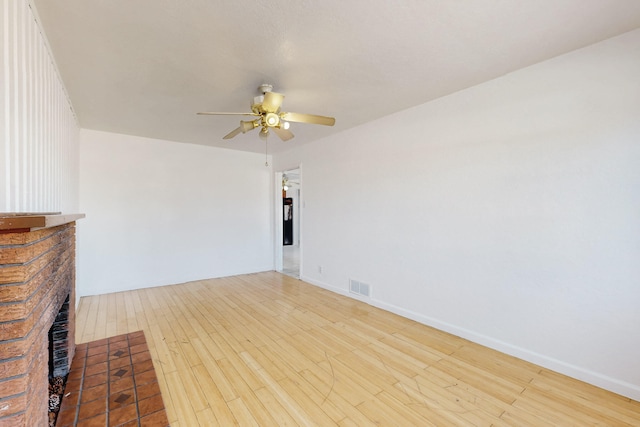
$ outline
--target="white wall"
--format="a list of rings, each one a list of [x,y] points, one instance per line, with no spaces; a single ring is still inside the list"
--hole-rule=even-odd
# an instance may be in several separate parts
[[[0,0],[0,104],[0,212],[51,212],[78,213],[78,152],[79,130],[74,115],[43,35],[26,0]]]
[[[264,166],[264,155],[87,130],[81,130],[80,156],[80,210],[87,215],[78,225],[78,293],[83,296],[154,286],[180,283],[192,280],[255,272],[273,269],[272,198],[271,169]]]
[[[513,73],[503,77],[274,157],[275,171],[304,164],[303,211],[303,280],[346,294],[350,277],[373,286],[370,303],[640,400],[640,139],[640,30],[636,31]]]

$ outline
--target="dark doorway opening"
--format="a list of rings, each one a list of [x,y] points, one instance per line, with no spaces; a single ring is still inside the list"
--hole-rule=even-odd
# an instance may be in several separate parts
[[[293,199],[284,197],[283,200],[283,246],[291,245],[294,243],[293,228]]]

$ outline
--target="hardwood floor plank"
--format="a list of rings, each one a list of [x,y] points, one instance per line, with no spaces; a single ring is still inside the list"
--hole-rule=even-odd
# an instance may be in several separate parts
[[[167,408],[167,415],[171,424],[173,425],[174,420],[179,422],[187,426],[198,426],[199,424],[195,411],[191,403],[191,390],[184,387],[181,377],[182,373],[174,371],[164,375],[166,381],[166,385],[168,393],[163,395],[163,400],[165,396],[170,398],[173,403],[173,408]]]
[[[457,425],[481,425],[488,422],[495,423],[502,412],[490,413],[482,410],[475,400],[470,402],[459,397],[445,388],[439,387],[424,381],[419,382],[414,379],[406,378],[396,384],[397,389],[408,397],[394,399],[399,403],[404,404],[407,410],[418,413],[432,421],[441,420],[436,424],[453,423]]]
[[[287,377],[277,382],[286,392],[290,396],[301,406],[304,412],[304,418],[305,424],[310,425],[333,426],[338,424],[319,406],[301,389],[300,385],[290,378]]]
[[[590,385],[581,381],[568,377],[562,374],[544,369],[540,370],[539,379],[543,381],[548,382],[550,387],[554,390],[569,392],[574,391],[575,396],[589,401],[590,405],[597,403],[606,407],[610,408],[614,411],[629,411],[629,414],[637,414],[640,410],[640,402],[628,398],[620,395],[614,394],[606,390],[596,387]]]
[[[477,352],[472,345],[464,345],[450,354],[454,358],[475,366],[481,365],[485,371],[495,374],[499,374],[501,378],[507,379],[511,382],[522,386],[526,386],[538,375],[540,368],[534,365],[496,351],[488,349],[483,352]]]
[[[244,362],[241,355],[246,350],[243,348],[236,352],[232,352],[231,347],[224,349],[226,357],[217,362],[221,366],[228,364],[233,367],[234,371],[241,377],[244,384],[252,390],[260,388],[264,386],[264,384],[251,370]],[[227,340],[232,338],[226,337]]]
[[[555,413],[563,414],[568,417],[585,425],[610,425],[614,424],[620,426],[631,425],[622,421],[623,417],[619,416],[615,419],[609,418],[606,413],[593,410],[587,406],[581,405],[579,406],[581,410],[577,411],[571,405],[567,405],[568,402],[561,398],[560,395],[552,391],[545,390],[535,387],[528,387],[522,394],[528,401],[532,401],[551,410]],[[517,400],[513,405],[518,406]]]
[[[401,353],[421,361],[427,365],[431,365],[446,356],[448,356],[432,348],[415,341],[409,340],[396,333],[395,333],[379,340],[379,342]]]
[[[360,426],[376,425],[370,420],[351,403],[344,398],[340,386],[334,393],[334,384],[328,384],[323,381],[311,371],[303,370],[300,374],[310,386],[314,387],[322,398],[321,406],[323,406],[325,401],[330,402],[333,406],[350,420]],[[338,419],[338,424],[344,424],[345,417]],[[361,403],[367,399],[363,398],[357,403]],[[367,398],[371,398],[370,394]]]
[[[307,398],[317,406],[318,410],[320,410],[335,423],[336,423],[343,419],[345,415],[343,411],[338,406],[334,404],[333,400],[329,399],[327,395],[322,393],[311,383],[307,381],[306,377],[298,373],[290,372],[288,378],[299,389],[303,396]],[[280,383],[285,380],[281,380]]]
[[[603,399],[595,396],[590,392],[589,388],[580,387],[570,388],[564,383],[559,383],[540,376],[532,381],[528,388],[538,390],[543,392],[555,400],[559,401],[568,406],[579,408],[581,412],[588,414],[595,418],[600,419],[609,424],[622,423],[629,425],[633,425],[637,424],[637,416],[640,411],[640,405],[633,405],[631,400],[615,400]]]
[[[503,402],[454,378],[441,373],[435,374],[433,370],[426,370],[421,373],[408,380],[402,379],[405,384],[414,385],[420,390],[423,395],[427,395],[429,390],[437,389],[446,390],[448,397],[455,398],[457,401],[470,403],[487,414],[493,417],[498,417],[510,406]],[[466,406],[463,402],[460,406]]]
[[[509,382],[502,378],[493,376],[473,366],[452,358],[447,358],[438,362],[434,366],[440,370],[446,372],[455,377],[459,380],[487,393],[507,403],[512,404],[515,399],[525,388]]]
[[[398,405],[389,405],[387,402],[380,404],[385,401],[380,399],[381,395],[375,399],[367,400],[357,406],[360,411],[376,425],[390,426],[401,425],[413,425],[435,426],[427,419],[409,416],[408,412],[401,408],[398,411]]]
[[[198,425],[204,427],[213,427],[234,425],[235,419],[229,424],[223,424],[219,423],[212,409],[209,407],[199,412],[196,412],[196,416],[198,420]]]
[[[157,378],[161,392],[163,401],[168,419],[172,427],[176,423],[178,423],[178,411],[174,408],[178,404],[178,400],[172,398],[170,391],[170,387],[167,382],[167,376],[163,374],[162,370],[156,370]]]
[[[346,417],[337,424],[341,427],[359,427],[366,424],[361,424],[357,423],[350,419],[351,418]],[[371,423],[369,419],[366,420],[371,424],[369,425],[375,426],[375,424]]]
[[[271,357],[273,361],[282,360],[286,365],[286,369],[290,369],[298,372],[304,369],[308,369],[315,366],[315,362],[306,358],[304,354],[302,353],[295,347],[288,342],[286,338],[276,341],[277,347],[275,348],[264,349],[275,356]]]
[[[188,365],[184,359],[177,359],[177,372],[183,387],[185,390],[189,390],[188,394],[190,403],[195,412],[199,412],[209,407],[208,399],[201,387],[193,369]]]
[[[366,357],[375,362],[375,360],[384,361],[386,369],[394,368],[392,369],[405,373],[405,375],[410,375],[418,373],[430,366],[434,361],[427,359],[424,354],[414,358],[412,355],[402,352],[380,340],[369,345],[365,351],[361,351],[362,357]]]
[[[272,395],[286,411],[288,415],[301,425],[311,425],[306,415],[306,410],[300,406],[296,398],[290,395],[281,385],[281,381],[287,381],[286,377],[279,381],[277,381],[270,376],[264,369],[257,369],[256,373],[261,379],[265,385],[265,387],[258,389],[263,393],[265,389],[268,389]],[[250,359],[250,365],[255,367],[257,364],[256,360],[251,361],[251,356],[247,354],[244,355],[245,360]],[[264,402],[266,399],[262,399]]]
[[[82,298],[76,311],[76,343],[81,343],[142,329],[145,333],[169,420],[173,427],[252,425],[334,425],[347,426],[394,425],[448,426],[469,425],[497,426],[545,425],[640,425],[640,403],[368,305],[274,272],[267,272]]]
[[[241,398],[237,398],[227,403],[227,404],[233,413],[238,425],[241,426],[251,426],[260,427],[260,425],[254,417]]]
[[[255,391],[257,397],[269,412],[275,421],[274,425],[286,427],[287,426],[297,426],[299,425],[284,407],[280,403],[269,388],[264,387]]]
[[[218,383],[211,377],[207,369],[204,365],[200,365],[193,368],[194,375],[203,393],[207,400],[209,407],[197,413],[199,421],[201,418],[200,413],[208,414],[207,410],[211,412],[216,421],[217,424],[224,426],[233,425],[236,421],[227,404],[223,394],[218,387]]]
[[[249,354],[254,361],[259,364],[260,368],[264,370],[269,376],[271,378],[277,381],[286,377],[286,373],[270,358],[266,354],[261,351],[261,348],[253,347],[255,348],[247,349],[244,353]]]
[[[558,425],[536,416],[535,415],[525,411],[520,411],[513,407],[509,409],[509,410],[502,414],[500,418],[510,425],[513,426],[558,427]]]
[[[109,312],[107,307],[107,303],[108,295],[97,295],[98,301],[98,306],[96,310],[96,319],[95,328],[92,334],[95,340],[103,338],[108,336],[106,331],[107,325],[107,319]]]
[[[589,424],[582,421],[581,414],[576,413],[573,417],[569,417],[564,413],[554,411],[550,408],[548,408],[541,402],[531,399],[516,399],[511,406],[524,410],[532,415],[537,419],[543,420],[556,426],[569,425],[594,425],[593,423]]]
[[[436,351],[445,355],[449,355],[459,348],[468,343],[468,341],[424,325],[414,324],[394,334],[396,336],[403,337],[407,340],[410,340],[424,345]]]
[[[96,298],[81,298],[76,308],[76,324],[75,337],[76,343],[91,341],[88,337],[86,331],[93,331],[95,328],[95,322],[97,314],[97,309],[91,310],[91,305],[95,304],[97,300]]]
[[[217,361],[204,359],[204,367],[216,386],[225,402],[237,399],[240,395],[233,386],[233,384],[225,375],[225,373],[219,365]],[[218,399],[217,394],[214,394],[213,398]]]
[[[349,371],[345,371],[334,361],[328,359],[327,361],[311,368],[309,371],[311,372],[326,384],[326,393],[317,387],[326,398],[333,399],[334,395],[340,396],[354,407],[363,402],[374,397],[372,393],[362,384],[355,379],[349,376]]]

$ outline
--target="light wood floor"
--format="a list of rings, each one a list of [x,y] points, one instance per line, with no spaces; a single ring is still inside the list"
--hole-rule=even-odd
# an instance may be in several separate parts
[[[275,272],[269,272],[82,298],[77,315],[77,342],[81,343],[138,330],[145,332],[172,427],[216,426],[283,426],[287,425],[350,426],[384,425],[391,426],[445,426],[488,425],[535,426],[604,425],[611,426],[640,425],[640,403],[569,378],[359,302],[327,291]]]

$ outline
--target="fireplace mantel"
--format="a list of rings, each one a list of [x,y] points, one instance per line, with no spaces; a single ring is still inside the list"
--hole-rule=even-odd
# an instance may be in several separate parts
[[[15,232],[34,231],[38,229],[53,227],[70,223],[85,217],[85,214],[63,214],[59,212],[54,212],[50,213],[0,213],[0,232]]]

